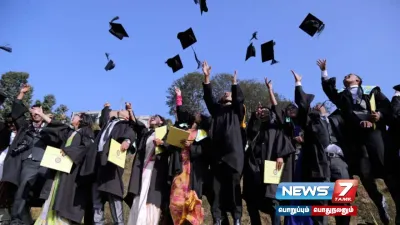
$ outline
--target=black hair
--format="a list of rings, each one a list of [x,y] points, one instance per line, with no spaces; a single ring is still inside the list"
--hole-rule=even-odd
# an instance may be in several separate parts
[[[41,104],[35,104],[30,107],[32,108],[38,108],[42,106]]]
[[[162,122],[163,125],[165,125],[165,118],[160,115],[156,114],[155,115],[155,116],[159,117]]]
[[[90,127],[90,129],[93,125],[93,121],[91,116],[85,113],[82,113],[78,116],[80,117],[80,121],[79,128],[88,127]]]
[[[357,77],[359,81],[359,86],[363,85],[362,84],[362,78],[359,76],[355,74],[352,73],[348,75],[353,75]],[[343,81],[343,85],[346,86],[345,79],[344,77]]]

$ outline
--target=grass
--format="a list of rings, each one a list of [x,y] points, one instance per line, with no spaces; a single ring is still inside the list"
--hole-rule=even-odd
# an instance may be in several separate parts
[[[374,224],[373,216],[378,222],[378,224],[381,224],[379,220],[379,215],[375,206],[368,196],[364,188],[360,185],[358,192],[358,197],[356,198],[355,205],[359,206],[358,216],[353,218],[352,219],[351,225],[362,224]],[[380,190],[385,196],[388,200],[389,207],[390,213],[391,218],[395,219],[394,218],[396,214],[393,200],[390,196],[388,190],[381,179],[377,181]],[[128,156],[126,167],[123,178],[124,182],[125,189],[126,189],[129,181],[133,156]],[[206,225],[213,224],[211,215],[210,211],[210,207],[206,198],[203,198],[203,204],[205,211],[205,217],[204,224]],[[243,200],[243,210],[242,225],[250,225],[250,220],[246,208],[246,204]],[[111,216],[108,209],[108,205],[106,205],[106,224],[112,224]],[[271,224],[268,216],[264,214],[261,214],[263,225]],[[32,208],[32,213],[35,219],[39,215],[40,211],[40,208]],[[124,210],[125,222],[127,222],[129,213],[129,208],[125,204]],[[329,224],[335,225],[334,217],[329,217]]]

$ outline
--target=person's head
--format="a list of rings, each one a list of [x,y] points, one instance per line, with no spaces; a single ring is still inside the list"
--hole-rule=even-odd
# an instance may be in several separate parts
[[[11,116],[11,114],[8,114],[5,119],[5,121],[7,128],[11,131],[16,131],[16,127],[13,120]]]
[[[343,83],[346,88],[354,85],[360,86],[362,85],[362,81],[361,77],[358,76],[358,75],[351,73],[347,75],[346,75],[343,80]]]
[[[291,118],[292,119],[296,118],[297,116],[298,110],[297,106],[291,103],[292,104],[290,104],[285,108],[285,112],[286,116]]]
[[[78,129],[79,128],[86,127],[90,127],[90,129],[93,125],[93,122],[91,116],[87,114],[83,113],[77,113],[79,114],[75,114],[73,118],[72,117],[71,125],[75,127],[74,128]]]
[[[31,113],[31,120],[32,118],[33,122],[38,123],[42,122],[43,120],[42,116],[36,113]],[[36,104],[32,106],[31,109],[35,111],[38,110],[40,110],[42,106],[40,104]]]
[[[263,107],[258,107],[257,112],[256,110],[256,114],[257,118],[263,121],[269,121],[271,118],[271,114],[270,110],[266,107],[262,106]]]
[[[220,97],[219,103],[225,105],[227,105],[232,103],[232,93],[230,92],[225,92],[221,98]]]
[[[320,115],[322,115],[327,114],[327,110],[324,104],[322,103],[317,103],[313,108],[313,110],[317,111]]]
[[[152,116],[151,115],[149,122],[149,126],[150,128],[154,128],[159,127],[165,124],[165,119],[161,116],[157,114]]]

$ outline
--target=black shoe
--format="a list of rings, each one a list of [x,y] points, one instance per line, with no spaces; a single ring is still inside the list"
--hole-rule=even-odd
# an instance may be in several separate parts
[[[239,219],[235,219],[234,224],[235,225],[241,225],[241,220]]]

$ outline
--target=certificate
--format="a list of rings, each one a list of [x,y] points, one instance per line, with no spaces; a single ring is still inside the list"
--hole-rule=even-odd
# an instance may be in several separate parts
[[[73,163],[71,159],[67,156],[63,156],[61,153],[61,149],[49,146],[47,146],[40,164],[40,166],[48,168],[67,173],[70,173]]]
[[[276,168],[276,161],[273,161],[265,160],[264,169],[264,183],[269,184],[279,184],[281,179],[282,173],[284,167],[284,163],[279,171]]]
[[[110,147],[109,150],[108,161],[122,168],[125,168],[125,164],[126,156],[127,152],[125,151],[123,152],[120,150],[121,146],[122,145],[113,139],[111,139]]]
[[[163,127],[159,127],[155,129],[155,138],[159,139],[163,139],[166,134],[168,129],[167,130],[167,126],[161,126]],[[159,154],[163,152],[163,149],[162,148],[157,146],[155,150],[155,154]]]
[[[171,126],[169,129],[169,130],[166,142],[170,145],[172,145],[176,147],[182,148],[185,146],[181,143],[183,139],[184,140],[188,140],[190,133],[187,131]]]

